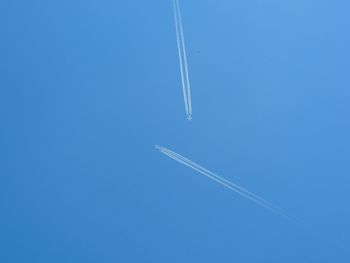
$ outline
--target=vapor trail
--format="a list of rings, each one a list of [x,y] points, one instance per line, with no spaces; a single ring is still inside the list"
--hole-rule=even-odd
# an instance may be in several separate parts
[[[181,77],[182,83],[183,95],[186,113],[188,119],[191,120],[192,118],[192,108],[191,97],[189,77],[188,70],[187,56],[186,52],[184,36],[183,32],[182,21],[179,4],[178,0],[173,0],[175,25],[176,31],[178,51],[180,66]]]
[[[188,159],[166,148],[159,146],[155,146],[160,152],[177,161],[178,162],[183,164],[193,169],[211,179],[220,184],[237,193],[246,198],[267,209],[295,223],[299,224],[296,218],[290,215],[286,212],[277,206],[236,184],[231,182],[228,180],[210,171]]]
[[[165,155],[189,167],[211,179],[216,182],[237,193],[244,197],[269,210],[285,218],[291,222],[297,225],[312,235],[335,247],[340,250],[349,257],[349,253],[347,247],[337,240],[331,239],[318,231],[315,231],[312,226],[304,223],[300,221],[295,217],[289,214],[275,205],[271,203],[251,192],[210,171],[199,165],[195,163],[187,158],[168,149],[167,148],[156,145],[155,148]]]

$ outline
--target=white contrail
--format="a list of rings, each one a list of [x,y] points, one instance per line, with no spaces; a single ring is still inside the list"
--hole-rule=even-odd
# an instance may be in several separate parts
[[[291,222],[301,227],[309,233],[329,244],[333,245],[342,250],[342,252],[346,252],[347,256],[349,256],[348,250],[343,244],[336,240],[328,238],[328,237],[317,231],[314,231],[311,226],[301,222],[295,217],[289,214],[275,205],[271,203],[251,192],[210,171],[188,159],[164,147],[159,146],[155,144],[155,148],[159,150],[162,153],[178,162],[183,164],[191,168],[218,183],[239,194],[244,197],[269,210],[285,218]]]
[[[238,185],[233,183],[222,177],[208,170],[203,167],[184,157],[166,148],[157,146],[157,150],[158,149],[163,153],[169,156],[171,155],[171,156],[183,161],[191,165],[191,168],[196,168],[220,180],[245,193],[257,199],[261,202],[273,207],[278,210],[283,211],[282,209],[267,201],[263,199],[251,192],[246,189],[243,188]]]
[[[272,211],[277,214],[284,217],[293,222],[299,224],[296,218],[290,215],[279,207],[249,191],[238,185],[233,183],[226,179],[221,177],[188,159],[166,148],[159,146],[155,146],[159,151],[171,158],[193,169],[209,178],[222,185],[237,193],[246,198],[267,209]]]
[[[189,77],[188,70],[187,56],[186,52],[185,43],[182,24],[182,20],[178,0],[173,0],[174,10],[174,15],[176,32],[177,40],[178,52],[179,56],[180,68],[182,83],[183,94],[186,113],[187,117],[190,121],[192,118],[192,108],[191,97]]]

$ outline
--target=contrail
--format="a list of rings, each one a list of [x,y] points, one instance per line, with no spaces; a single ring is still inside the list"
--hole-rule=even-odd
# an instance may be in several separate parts
[[[335,239],[331,239],[317,231],[314,231],[311,226],[304,223],[300,221],[295,217],[289,214],[277,206],[253,193],[238,185],[214,173],[195,163],[189,159],[164,147],[159,146],[155,144],[155,148],[165,155],[189,167],[211,179],[216,182],[237,193],[242,196],[267,209],[295,224],[307,231],[307,232],[329,244],[336,247],[341,250],[345,254],[349,257],[348,249],[341,243]]]
[[[277,206],[266,200],[238,185],[210,171],[179,154],[176,153],[164,147],[159,146],[155,146],[160,152],[177,161],[178,162],[183,164],[193,169],[209,178],[231,190],[250,200],[263,207],[293,222],[293,223],[300,224],[296,218],[290,215],[286,212]]]
[[[182,83],[183,94],[186,113],[188,120],[192,120],[192,108],[191,97],[190,86],[187,62],[187,58],[183,31],[181,14],[178,0],[173,0],[175,25],[176,31],[178,51],[179,56],[180,68]]]

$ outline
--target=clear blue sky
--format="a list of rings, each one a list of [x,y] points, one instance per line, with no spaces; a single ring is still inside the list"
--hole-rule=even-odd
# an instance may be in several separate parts
[[[137,1],[94,0],[58,1],[1,1],[0,13],[0,262],[8,263],[75,262],[174,262],[309,263],[350,262],[350,257],[339,248],[338,242],[348,250],[350,242],[350,165],[350,102],[350,2],[343,0],[246,1],[208,0],[181,1],[184,31],[186,40],[192,93],[193,121],[187,122],[184,109],[171,0]],[[309,230],[296,226],[166,157],[153,148],[154,143],[168,147],[226,178],[277,204],[310,226]],[[318,233],[328,241],[323,240],[310,232]]]

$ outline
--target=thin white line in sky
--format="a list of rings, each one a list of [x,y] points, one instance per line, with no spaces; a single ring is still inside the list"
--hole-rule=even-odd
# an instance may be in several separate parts
[[[190,84],[188,71],[188,67],[186,50],[183,30],[182,21],[179,4],[179,0],[173,0],[174,15],[176,32],[177,40],[178,51],[180,67],[181,78],[182,82],[182,86],[184,101],[186,113],[188,120],[192,120],[192,104],[191,99]]]
[[[160,152],[173,159],[180,163],[185,165],[202,174],[216,182],[237,193],[244,197],[269,210],[293,222],[294,223],[299,224],[298,220],[277,206],[259,196],[236,184],[214,173],[195,163],[187,158],[164,147],[159,146],[155,146]]]

